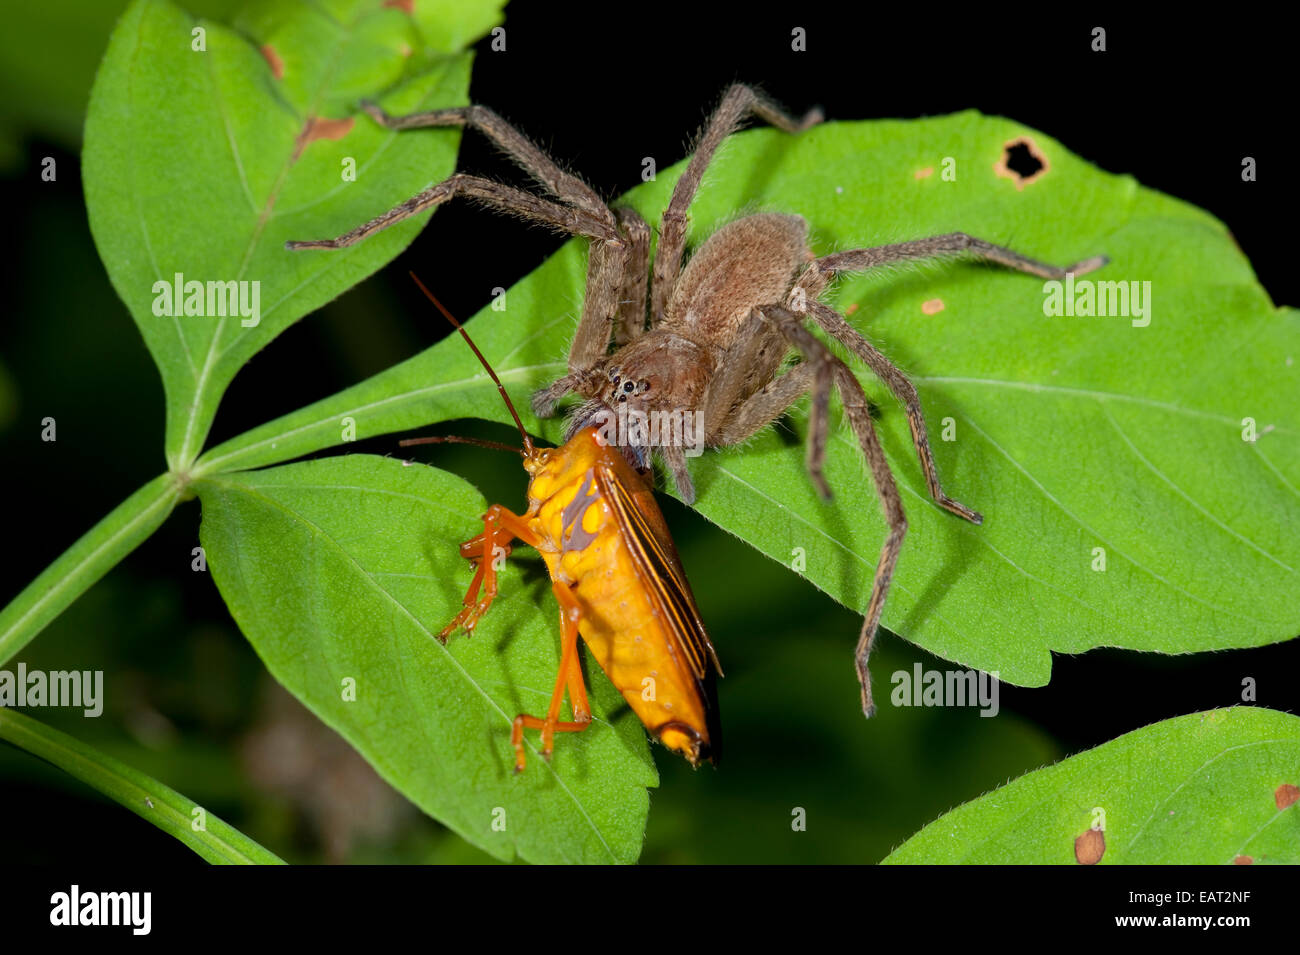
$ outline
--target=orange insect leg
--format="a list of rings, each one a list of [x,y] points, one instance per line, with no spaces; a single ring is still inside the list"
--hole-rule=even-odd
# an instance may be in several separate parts
[[[553,590],[560,604],[562,628],[562,647],[561,660],[550,704],[545,719],[521,713],[513,722],[511,740],[516,759],[515,772],[522,772],[526,766],[522,732],[526,729],[541,729],[542,757],[549,759],[553,750],[554,734],[558,732],[578,732],[586,729],[591,723],[590,711],[577,653],[579,631],[577,626],[582,612],[569,586],[554,580]],[[574,721],[560,721],[559,717],[566,686],[569,690]]]
[[[486,550],[486,534],[480,534],[460,544],[459,550],[461,556],[473,565],[477,566],[478,561],[482,558]],[[512,544],[508,541],[503,543],[498,537],[496,545],[504,550],[505,556],[509,556],[513,549]]]
[[[538,539],[525,520],[502,506],[493,504],[483,516],[484,533],[461,544],[461,554],[476,565],[476,570],[463,602],[463,608],[457,615],[437,636],[444,644],[450,635],[463,626],[467,633],[471,633],[482,615],[486,613],[498,592],[495,554],[500,546],[508,557],[511,542],[516,538],[531,546],[536,546]],[[479,589],[483,589],[483,598],[479,599]]]
[[[574,720],[578,722],[587,723],[591,721],[591,713],[578,654],[574,652],[567,676],[567,688]]]

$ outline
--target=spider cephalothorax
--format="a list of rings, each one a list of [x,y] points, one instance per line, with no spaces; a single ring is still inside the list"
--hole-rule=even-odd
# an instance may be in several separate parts
[[[735,220],[712,234],[678,274],[663,280],[672,282],[661,316],[611,355],[596,362],[590,369],[578,368],[534,396],[533,408],[541,416],[550,416],[566,390],[588,399],[569,427],[573,433],[597,417],[641,412],[652,423],[696,412],[702,417],[703,443],[713,446],[729,443],[722,423],[733,418],[748,389],[736,386],[733,377],[722,373],[742,332],[747,340],[744,370],[747,382],[758,386],[770,381],[790,349],[777,330],[758,328],[751,314],[756,308],[786,302],[796,276],[813,258],[806,246],[807,226],[800,216],[758,213]],[[666,460],[681,495],[690,503],[695,498],[684,449],[674,441],[672,429],[656,429],[650,446]]]
[[[569,435],[594,423],[611,423],[611,433],[635,466],[645,469],[651,451],[660,455],[687,503],[695,499],[687,458],[702,447],[739,444],[780,417],[801,396],[811,393],[807,461],[810,477],[824,497],[830,493],[821,471],[829,429],[829,398],[834,387],[868,464],[890,530],[882,549],[855,657],[866,714],[873,712],[867,661],[907,524],[898,490],[874,428],[865,394],[853,371],[807,328],[808,320],[848,348],[902,402],[930,495],[941,508],[978,525],[981,515],[944,494],[937,475],[917,392],[906,376],[820,297],[836,273],[861,271],[885,264],[963,253],[1049,280],[1091,271],[1106,262],[1100,255],[1065,268],[1051,266],[961,232],[816,257],[809,248],[807,223],[795,214],[763,213],[740,217],[714,232],[683,265],[688,211],[706,168],[723,139],[751,113],[792,134],[821,121],[818,110],[793,118],[749,86],[731,86],[701,135],[660,222],[658,251],[651,264],[647,223],[631,208],[610,209],[585,182],[562,170],[533,143],[486,108],[473,105],[393,118],[371,103],[364,107],[375,120],[392,129],[466,124],[480,129],[519,162],[558,202],[486,179],[458,174],[337,239],[290,243],[290,248],[339,248],[459,194],[591,241],[583,313],[569,351],[567,374],[533,396],[533,410],[547,417],[570,392],[585,399],[571,418]],[[802,360],[789,366],[784,359],[794,351]]]

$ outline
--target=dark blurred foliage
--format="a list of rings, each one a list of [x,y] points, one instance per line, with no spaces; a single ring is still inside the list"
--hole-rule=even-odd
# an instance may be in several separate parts
[[[514,121],[610,197],[638,182],[642,156],[673,162],[727,82],[758,82],[797,111],[818,102],[832,118],[909,117],[975,107],[1041,128],[1090,161],[1207,208],[1228,224],[1276,302],[1297,302],[1291,244],[1279,244],[1274,222],[1297,208],[1278,95],[1292,86],[1280,45],[1289,34],[1254,19],[1143,23],[1131,13],[1100,18],[972,9],[955,16],[908,6],[855,19],[735,7],[732,17],[655,4],[636,9],[634,27],[596,7],[532,3],[508,10],[506,53],[480,46],[471,95]],[[728,675],[721,688],[728,751],[722,769],[696,771],[657,749],[663,784],[653,793],[645,862],[873,861],[942,812],[1033,768],[1161,718],[1238,701],[1243,676],[1257,678],[1260,704],[1295,711],[1298,644],[1173,659],[1107,650],[1057,659],[1049,688],[1003,688],[1001,713],[884,707],[876,722],[862,722],[850,656],[860,619],[671,500],[666,512]],[[77,167],[80,126],[93,73],[121,3],[61,0],[10,7],[0,39],[0,160],[11,249],[3,261],[11,300],[0,331],[0,451],[7,600],[105,513],[162,468],[162,389],[139,335],[108,283],[89,236]],[[231,620],[208,575],[190,570],[200,508],[192,501],[19,655],[31,667],[106,670],[107,709],[96,721],[49,709],[35,714],[172,785],[291,861],[480,862],[485,857],[410,807],[333,734],[272,683]],[[280,337],[236,378],[216,421],[212,444],[383,370],[445,334],[404,275],[415,267],[457,315],[467,317],[558,248],[559,238],[453,203],[396,263]],[[125,858],[144,863],[199,863],[187,849],[65,775],[13,748],[0,746],[0,810],[11,823],[2,856],[8,862]],[[492,452],[447,447],[435,462],[474,481],[490,499],[519,506],[525,475]],[[881,690],[896,668],[944,666],[915,647],[885,634],[874,664]],[[519,174],[474,135],[465,136],[461,166],[518,182]],[[510,439],[507,430],[461,421],[437,430]],[[865,488],[841,490],[837,506],[877,506]],[[1108,53],[1087,51],[1092,26],[1108,28]],[[188,0],[189,9],[220,16],[233,2]],[[1240,182],[1241,156],[1257,157],[1260,182]],[[790,52],[791,27],[808,29],[808,53]],[[58,442],[39,441],[42,417],[58,419]],[[39,181],[43,156],[58,160],[57,183]],[[383,438],[355,450],[391,453],[396,441]],[[807,810],[807,832],[791,831],[795,808]]]

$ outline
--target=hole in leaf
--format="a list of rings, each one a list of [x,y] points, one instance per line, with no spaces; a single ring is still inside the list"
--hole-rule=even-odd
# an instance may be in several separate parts
[[[1028,179],[1044,168],[1044,164],[1032,152],[1028,143],[1024,141],[1018,141],[1005,148],[1004,155],[1004,163],[1008,169],[1023,179]]]
[[[1046,156],[1031,137],[1022,136],[1011,140],[1005,144],[1001,155],[993,166],[996,176],[1010,179],[1015,183],[1018,190],[1023,190],[1026,186],[1042,177],[1049,171],[1050,165]]]

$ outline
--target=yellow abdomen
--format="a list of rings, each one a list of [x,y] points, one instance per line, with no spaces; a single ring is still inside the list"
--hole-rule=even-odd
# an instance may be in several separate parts
[[[530,522],[543,543],[539,547],[553,579],[570,585],[583,611],[578,630],[597,662],[646,727],[670,749],[683,753],[694,763],[709,744],[705,705],[687,661],[679,659],[678,645],[658,610],[644,579],[645,569],[639,566],[590,468],[565,467],[557,473],[547,470],[536,473],[528,491],[537,511]]]

